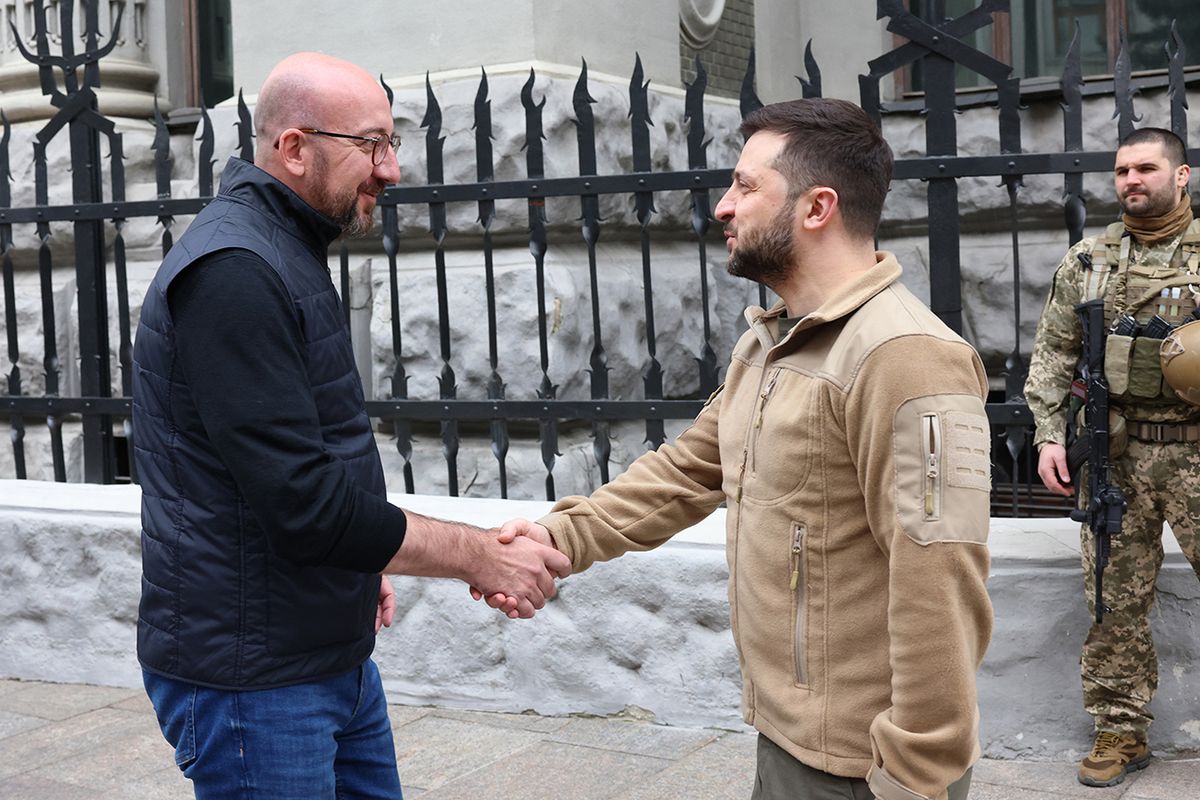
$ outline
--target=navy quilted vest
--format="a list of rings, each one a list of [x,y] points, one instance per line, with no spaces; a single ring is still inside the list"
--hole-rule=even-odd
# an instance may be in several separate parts
[[[233,157],[224,171],[218,196],[198,216],[168,254],[146,294],[135,341],[133,417],[136,464],[142,489],[142,587],[137,639],[139,662],[151,671],[198,684],[229,689],[265,688],[314,680],[347,671],[369,657],[374,645],[373,621],[380,577],[327,567],[299,565],[277,556],[194,415],[172,413],[189,405],[189,387],[172,370],[174,335],[167,294],[171,281],[203,255],[231,248],[253,251],[276,270],[291,297],[304,338],[305,359],[326,450],[342,460],[360,489],[385,496],[385,484],[342,309],[326,265],[326,248],[338,232],[336,226],[276,180],[248,162]]]

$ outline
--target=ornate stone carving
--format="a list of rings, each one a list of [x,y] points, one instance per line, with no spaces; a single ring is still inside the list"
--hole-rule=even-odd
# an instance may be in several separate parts
[[[679,0],[680,12],[680,30],[684,43],[696,50],[704,49],[712,40],[717,31],[726,6],[725,0]]]

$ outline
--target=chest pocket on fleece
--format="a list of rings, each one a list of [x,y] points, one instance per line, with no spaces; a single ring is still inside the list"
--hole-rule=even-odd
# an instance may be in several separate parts
[[[769,370],[759,392],[749,424],[745,495],[757,500],[770,501],[783,497],[797,490],[806,482],[811,466],[813,439],[821,434],[816,412],[816,383],[809,377],[791,370],[776,367]]]

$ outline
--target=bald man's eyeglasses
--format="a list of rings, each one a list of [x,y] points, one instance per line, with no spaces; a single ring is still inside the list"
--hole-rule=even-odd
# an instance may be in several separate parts
[[[309,134],[368,142],[372,143],[371,155],[373,164],[377,166],[383,162],[390,148],[393,152],[397,151],[401,144],[401,138],[397,133],[389,136],[372,137],[325,131],[311,128],[302,128],[297,130]]]

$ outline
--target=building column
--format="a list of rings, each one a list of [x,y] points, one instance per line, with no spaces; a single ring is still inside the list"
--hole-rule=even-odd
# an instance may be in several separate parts
[[[149,25],[148,0],[96,0],[99,26],[99,46],[107,44],[118,13],[123,9],[117,43],[113,50],[101,63],[101,88],[97,91],[100,112],[106,116],[143,118],[152,117],[160,73],[151,60],[150,46],[155,36]],[[0,104],[10,121],[47,119],[56,112],[41,90],[36,66],[26,61],[18,48],[12,25],[29,51],[36,51],[35,28],[35,3],[31,0],[0,0]],[[62,45],[61,12],[64,3],[74,3],[73,22],[76,52],[82,51],[87,44],[84,32],[86,21],[83,4],[78,0],[43,0],[52,54],[58,54]],[[62,75],[59,71],[55,78],[62,86]]]

